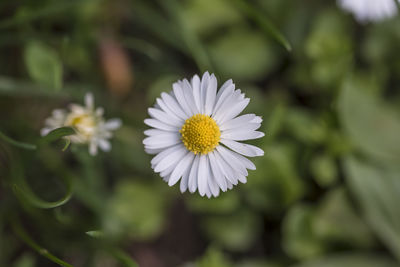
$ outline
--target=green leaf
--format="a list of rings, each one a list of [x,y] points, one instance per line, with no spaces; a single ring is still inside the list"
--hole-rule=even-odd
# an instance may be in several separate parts
[[[358,253],[341,253],[343,254],[332,255],[328,255],[322,258],[317,259],[293,266],[296,267],[348,267],[395,267],[399,264],[387,257],[383,255],[366,254]]]
[[[244,210],[240,211],[236,211],[233,215],[210,216],[204,220],[203,226],[208,235],[209,239],[215,241],[224,248],[235,251],[243,251],[247,249],[252,245],[254,241],[259,235],[261,226],[261,222],[257,214]]]
[[[84,232],[89,236],[95,238],[100,238],[104,237],[104,233],[102,231],[98,230],[92,230],[94,231],[90,231]]]
[[[69,127],[62,127],[53,130],[43,137],[38,141],[38,145],[41,146],[55,141],[63,137],[76,134],[75,133],[75,131],[73,128]],[[66,138],[66,143],[63,149],[63,151],[67,148],[69,144],[69,140],[67,139]]]
[[[61,60],[55,50],[40,42],[36,41],[32,41],[27,44],[24,55],[25,59],[25,63],[29,74],[32,79],[39,84],[43,85],[50,89],[57,90],[61,89],[62,85],[62,78],[63,72]]]
[[[314,232],[313,225],[315,214],[315,209],[306,205],[301,204],[294,206],[290,209],[283,222],[283,248],[285,249],[286,253],[295,258],[300,259],[307,259],[312,258],[323,253],[325,248]]]
[[[346,132],[354,145],[365,154],[385,163],[392,163],[396,165],[400,164],[400,144],[399,140],[400,132],[400,118],[398,114],[386,104],[368,91],[368,84],[364,84],[357,80],[353,79],[349,79],[344,84],[341,91],[338,102],[338,112],[342,123]]]
[[[210,246],[200,260],[198,260],[194,266],[197,267],[231,267],[233,266],[229,260],[220,250],[213,246]]]
[[[347,158],[345,162],[345,167],[347,183],[361,206],[367,221],[378,236],[399,260],[400,260],[400,229],[400,215],[399,211],[400,195],[400,169],[390,169],[377,166],[370,162],[363,162],[354,158]]]
[[[248,15],[250,19],[254,20],[254,22],[258,24],[265,33],[271,36],[279,43],[286,48],[287,52],[292,50],[292,48],[289,42],[280,32],[266,16],[264,13],[263,13],[258,9],[244,0],[234,0],[233,2],[246,14]]]
[[[229,78],[234,77],[241,80],[254,80],[262,78],[273,70],[276,65],[278,58],[269,41],[264,38],[261,33],[247,28],[239,28],[235,27],[235,28],[222,35],[219,35],[209,46],[211,58],[215,64],[216,69],[225,77]]]
[[[8,143],[17,147],[29,150],[35,150],[37,148],[36,145],[27,143],[20,142],[13,139],[7,136],[0,131],[0,139],[1,139]]]

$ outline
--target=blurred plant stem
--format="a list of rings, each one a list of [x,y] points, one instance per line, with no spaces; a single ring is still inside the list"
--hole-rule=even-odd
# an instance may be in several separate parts
[[[246,1],[244,0],[234,0],[233,2],[250,18],[260,26],[264,32],[270,35],[288,51],[289,51],[293,50],[289,42],[282,34],[265,15],[266,14],[261,13],[258,9],[254,7]]]
[[[23,228],[18,219],[14,218],[10,221],[10,223],[12,228],[15,234],[26,244],[41,255],[45,257],[51,261],[61,266],[66,267],[73,267],[73,266],[60,259],[51,253],[46,249],[42,247],[33,240]]]
[[[33,144],[25,143],[17,141],[7,136],[0,131],[0,139],[2,139],[6,142],[9,143],[14,146],[25,149],[30,150],[36,150],[37,148],[37,146]]]
[[[158,1],[164,8],[168,12],[170,17],[176,24],[179,29],[180,29],[181,37],[187,48],[189,53],[193,58],[201,72],[207,71],[214,72],[213,68],[207,52],[201,41],[195,32],[191,31],[187,26],[182,17],[182,9],[180,4],[175,0],[171,0],[169,1]]]

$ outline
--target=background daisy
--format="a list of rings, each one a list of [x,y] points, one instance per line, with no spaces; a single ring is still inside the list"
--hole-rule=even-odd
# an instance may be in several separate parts
[[[395,1],[399,0],[338,0],[339,5],[344,9],[354,14],[354,15],[359,22],[369,22],[367,21],[375,22],[379,21],[395,16],[397,13],[397,7]]]
[[[116,118],[112,119],[106,121],[103,117],[104,109],[100,107],[95,109],[93,96],[90,92],[85,95],[85,107],[78,104],[70,104],[69,110],[57,109],[52,112],[52,116],[45,120],[45,126],[41,131],[41,135],[44,136],[54,129],[66,126],[74,128],[77,134],[66,137],[64,138],[69,138],[72,143],[87,144],[89,145],[89,153],[92,155],[97,155],[98,147],[102,150],[107,152],[111,150],[111,145],[108,139],[112,138],[112,132],[121,126],[121,120]]]

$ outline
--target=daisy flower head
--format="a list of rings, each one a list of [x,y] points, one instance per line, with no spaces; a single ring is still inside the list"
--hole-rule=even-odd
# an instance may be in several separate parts
[[[352,13],[356,17],[357,21],[362,23],[371,22],[378,22],[391,17],[395,16],[397,13],[397,7],[395,2],[400,0],[337,0],[339,5],[344,9]]]
[[[263,156],[264,151],[255,146],[239,142],[263,137],[265,134],[256,130],[261,126],[262,118],[253,114],[239,115],[249,103],[249,99],[239,89],[235,89],[235,84],[230,80],[226,81],[217,92],[217,80],[215,76],[206,72],[201,79],[195,74],[190,82],[186,79],[173,83],[173,90],[169,93],[162,93],[160,98],[157,98],[154,108],[149,108],[148,112],[151,118],[145,119],[144,123],[151,127],[143,133],[147,136],[143,141],[146,153],[155,155],[151,161],[152,168],[171,186],[175,184],[180,180],[180,189],[182,193],[187,190],[192,193],[198,191],[201,196],[217,197],[220,191],[230,189],[239,182],[246,183],[248,173],[247,169],[255,170],[255,166],[247,157]]]
[[[52,116],[45,120],[45,126],[41,131],[42,136],[46,135],[51,131],[57,128],[64,127],[71,127],[75,129],[76,134],[66,137],[70,139],[71,143],[88,144],[89,148],[89,153],[93,156],[97,154],[98,148],[106,152],[111,150],[111,145],[109,139],[113,136],[112,131],[118,129],[122,124],[120,119],[115,118],[106,121],[103,116],[105,110],[101,107],[95,108],[93,95],[90,93],[85,94],[85,107],[77,104],[70,104],[69,110],[59,109],[53,110]]]

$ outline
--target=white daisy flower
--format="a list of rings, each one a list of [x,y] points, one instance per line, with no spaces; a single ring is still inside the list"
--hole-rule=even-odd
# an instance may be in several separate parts
[[[66,137],[70,139],[71,143],[88,144],[89,146],[89,152],[92,156],[97,154],[98,147],[105,152],[110,151],[111,145],[108,139],[112,138],[112,131],[118,129],[122,124],[120,119],[115,118],[106,121],[103,117],[104,110],[100,107],[95,109],[94,104],[94,99],[92,93],[87,93],[85,96],[85,107],[77,104],[71,104],[69,111],[62,109],[57,109],[52,112],[52,116],[45,120],[45,126],[41,131],[42,136],[46,135],[51,131],[57,128],[68,126],[74,128],[77,134]]]
[[[255,166],[247,157],[263,156],[264,151],[255,146],[238,142],[263,137],[264,133],[256,131],[261,125],[262,119],[254,114],[239,115],[250,102],[239,89],[236,89],[231,79],[224,83],[217,93],[217,78],[206,71],[201,80],[196,74],[190,82],[186,79],[173,83],[173,92],[161,94],[161,98],[157,98],[155,107],[147,109],[151,118],[144,120],[145,124],[153,128],[144,132],[147,136],[143,142],[147,153],[156,155],[151,161],[152,168],[171,186],[175,184],[180,180],[180,189],[182,193],[188,190],[192,193],[198,190],[201,196],[218,196],[221,188],[222,192],[230,189],[239,182],[246,183],[247,169],[256,170]]]
[[[397,7],[395,2],[400,0],[338,0],[338,4],[344,9],[350,12],[355,16],[358,21],[362,23],[369,22],[377,22],[395,16],[397,13]]]

